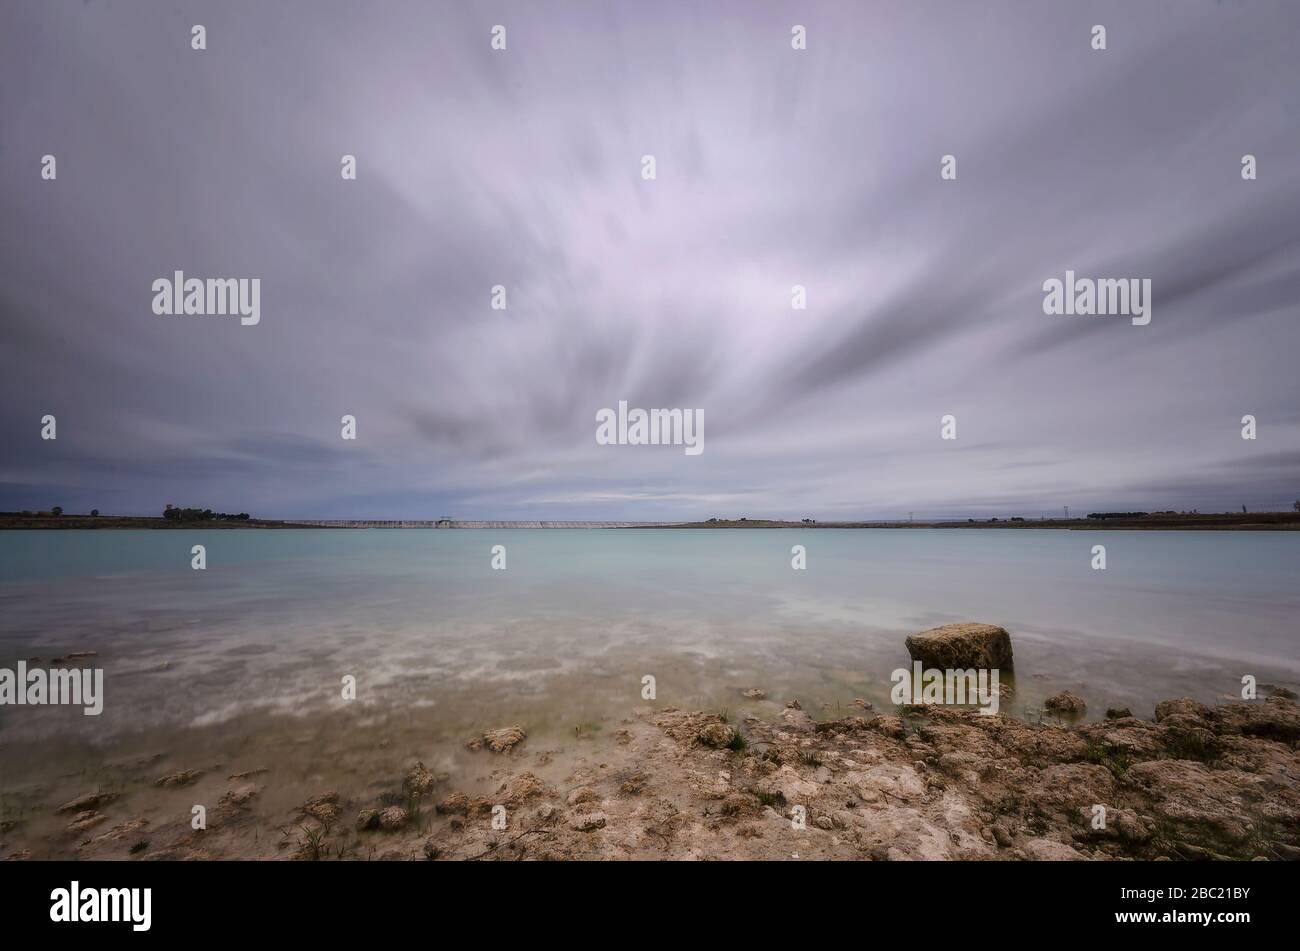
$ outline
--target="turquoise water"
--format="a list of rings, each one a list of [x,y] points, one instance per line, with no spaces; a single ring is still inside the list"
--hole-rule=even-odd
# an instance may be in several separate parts
[[[105,672],[105,713],[95,719],[64,709],[0,709],[0,741],[72,734],[94,744],[151,731],[217,728],[237,720],[244,731],[290,718],[345,709],[339,686],[344,674],[358,679],[357,708],[377,722],[422,710],[450,736],[520,718],[544,731],[610,721],[639,703],[643,676],[656,677],[657,703],[746,709],[740,690],[759,685],[777,704],[796,695],[812,713],[840,710],[858,696],[887,707],[891,670],[908,664],[905,635],[954,620],[997,622],[1011,631],[1017,660],[1013,712],[1029,716],[1043,697],[1067,686],[1087,698],[1092,716],[1117,703],[1148,716],[1155,701],[1182,694],[1212,700],[1237,693],[1242,675],[1295,688],[1300,672],[1300,534],[1245,532],[1082,532],[1035,530],[412,530],[44,531],[0,533],[0,666],[90,649]],[[190,569],[193,544],[207,546],[207,570]],[[807,570],[791,570],[792,545],[807,547]],[[1094,544],[1107,546],[1107,570],[1090,568]],[[507,570],[491,568],[494,545],[505,546]]]

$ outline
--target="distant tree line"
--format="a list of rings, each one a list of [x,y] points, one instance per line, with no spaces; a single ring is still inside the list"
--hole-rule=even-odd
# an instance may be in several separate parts
[[[210,509],[184,508],[177,507],[169,503],[163,513],[163,518],[171,521],[186,522],[219,520],[226,521],[235,520],[246,521],[250,519],[250,515],[246,513],[231,514],[214,512]]]
[[[1086,518],[1099,520],[1110,519],[1132,519],[1148,517],[1149,513],[1145,512],[1109,512],[1107,513],[1090,513]]]

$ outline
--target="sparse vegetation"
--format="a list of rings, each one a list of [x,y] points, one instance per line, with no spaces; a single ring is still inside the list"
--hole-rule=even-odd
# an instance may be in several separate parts
[[[218,520],[223,521],[248,521],[251,516],[247,513],[230,514],[214,512],[210,509],[180,508],[168,503],[162,517],[170,521],[189,522]]]
[[[311,861],[319,861],[325,846],[325,841],[329,828],[312,829],[303,824],[302,828],[306,841],[300,840],[300,845],[303,856]]]
[[[1131,763],[1130,753],[1122,748],[1090,740],[1086,744],[1083,756],[1085,761],[1104,766],[1118,779],[1123,779]]]

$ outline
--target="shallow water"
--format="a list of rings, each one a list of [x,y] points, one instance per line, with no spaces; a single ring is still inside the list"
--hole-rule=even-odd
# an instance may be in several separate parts
[[[1003,710],[1031,718],[1049,694],[1068,687],[1088,700],[1090,717],[1121,704],[1146,717],[1157,700],[1185,694],[1209,701],[1239,694],[1242,675],[1295,688],[1300,676],[1300,534],[1248,532],[1078,532],[1043,530],[373,530],[45,531],[0,533],[0,666],[92,649],[105,677],[105,712],[88,718],[78,708],[0,707],[0,773],[6,790],[106,782],[118,764],[139,759],[190,766],[205,759],[247,767],[265,759],[297,774],[300,784],[366,785],[373,769],[396,769],[415,753],[447,770],[467,766],[462,741],[486,728],[521,722],[535,746],[584,738],[610,728],[641,700],[642,677],[656,677],[657,704],[751,712],[741,690],[761,686],[772,705],[796,696],[814,716],[845,715],[856,696],[888,708],[891,671],[908,665],[905,635],[953,620],[986,620],[1011,630],[1016,660],[1014,691]],[[1107,546],[1107,571],[1091,570],[1092,545]],[[189,567],[194,543],[207,546],[207,570]],[[807,548],[807,570],[791,570],[791,545]],[[357,678],[357,700],[341,699],[343,676]],[[507,570],[491,569],[493,545],[506,548]]]

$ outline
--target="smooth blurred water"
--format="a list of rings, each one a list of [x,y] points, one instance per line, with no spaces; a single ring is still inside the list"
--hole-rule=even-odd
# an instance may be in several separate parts
[[[615,716],[640,702],[641,677],[654,675],[661,704],[744,706],[740,689],[760,685],[773,701],[798,695],[806,706],[833,710],[859,696],[887,706],[891,670],[908,664],[904,636],[951,620],[987,621],[1011,630],[1016,656],[1016,706],[1023,712],[1062,686],[1082,691],[1096,715],[1112,702],[1147,711],[1158,699],[1187,694],[1211,700],[1238,690],[1242,675],[1293,685],[1300,674],[1300,534],[1253,532],[1092,532],[1037,530],[186,530],[0,532],[0,665],[94,649],[105,672],[106,710],[98,719],[65,710],[0,709],[0,740],[70,732],[102,744],[118,734],[217,726],[230,720],[339,710],[341,676],[357,677],[360,708],[379,718],[429,707],[450,733],[516,716],[562,728]],[[207,546],[207,571],[189,567],[194,543]],[[1090,568],[1093,544],[1107,546],[1108,570]],[[792,545],[807,548],[807,571],[791,570]],[[507,570],[491,569],[492,546],[506,546]]]

